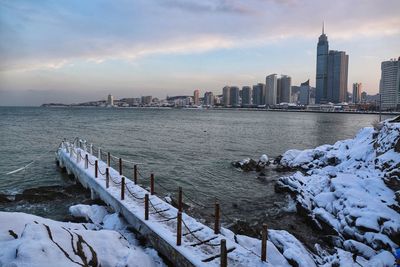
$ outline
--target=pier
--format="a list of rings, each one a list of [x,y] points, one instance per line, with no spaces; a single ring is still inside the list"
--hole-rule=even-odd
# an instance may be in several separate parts
[[[95,151],[92,145],[87,145],[84,140],[76,139],[72,142],[63,141],[56,154],[57,162],[61,168],[65,168],[68,174],[73,175],[83,186],[91,191],[92,198],[99,198],[115,211],[120,213],[136,232],[143,236],[158,252],[166,257],[176,266],[274,266],[269,260],[268,256],[277,252],[267,239],[267,229],[265,225],[258,251],[242,246],[231,236],[225,236],[220,225],[220,217],[219,202],[215,203],[214,216],[215,220],[213,229],[199,222],[184,212],[183,207],[183,198],[182,189],[178,188],[178,204],[176,208],[155,194],[154,186],[155,178],[154,174],[150,174],[150,190],[143,189],[137,182],[139,173],[138,165],[134,163],[131,180],[123,172],[123,159],[114,157],[110,153],[106,153],[99,148]],[[117,170],[110,165],[112,160],[117,162]],[[104,154],[106,158],[103,162]]]

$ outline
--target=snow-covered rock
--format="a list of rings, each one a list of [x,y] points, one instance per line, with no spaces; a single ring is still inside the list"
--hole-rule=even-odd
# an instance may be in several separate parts
[[[387,179],[400,172],[400,123],[392,122],[387,120],[377,129],[370,127],[365,128],[359,131],[355,138],[336,142],[334,145],[324,145],[313,149],[301,150],[289,150],[283,154],[280,163],[283,167],[296,168],[300,170],[292,175],[279,178],[278,187],[295,193],[298,206],[307,211],[316,224],[334,231],[345,240],[342,247],[347,250],[363,257],[368,264],[380,262],[380,266],[386,266],[387,261],[381,260],[384,255],[392,255],[394,249],[398,248],[400,244],[400,207],[394,191],[387,185]],[[342,257],[347,257],[344,252],[338,252]]]
[[[0,266],[30,266],[51,267],[56,266],[60,267],[65,266],[153,266],[159,266],[153,257],[149,256],[143,248],[130,244],[119,232],[108,230],[93,230],[95,226],[91,224],[83,224],[60,222],[23,213],[7,212],[0,212]]]

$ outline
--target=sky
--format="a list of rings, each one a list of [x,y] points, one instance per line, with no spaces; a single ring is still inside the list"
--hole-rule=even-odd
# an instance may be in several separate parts
[[[110,93],[117,98],[149,95],[164,98],[168,95],[191,95],[195,89],[200,89],[201,94],[208,90],[220,94],[224,85],[244,86],[264,82],[267,75],[273,73],[290,75],[294,86],[310,79],[311,85],[315,85],[316,48],[323,21],[331,50],[342,50],[349,54],[349,92],[353,82],[362,82],[363,90],[371,94],[378,93],[381,61],[400,57],[400,0],[394,0],[227,0],[86,0],[59,0],[55,1],[37,0],[0,0],[0,105],[37,105],[50,102],[73,103],[104,99]]]

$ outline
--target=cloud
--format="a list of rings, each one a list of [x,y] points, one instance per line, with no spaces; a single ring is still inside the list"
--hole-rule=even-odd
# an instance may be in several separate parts
[[[314,45],[309,55],[313,56],[316,41],[321,30],[321,24],[324,20],[329,39],[344,43],[374,41],[400,35],[400,18],[398,14],[400,4],[399,0],[355,0],[350,2],[346,0],[329,1],[325,0],[249,0],[245,1],[233,0],[139,0],[133,1],[121,0],[117,1],[97,0],[96,2],[75,0],[45,1],[12,1],[2,0],[0,5],[0,72],[28,72],[36,70],[60,70],[77,62],[88,62],[92,64],[100,64],[115,60],[134,62],[150,56],[193,54],[240,49],[252,50],[261,47],[281,45],[295,51],[299,42],[303,40],[312,41]],[[382,54],[373,56],[383,58]],[[279,56],[284,60],[286,55]]]
[[[223,13],[244,14],[252,14],[255,10],[237,1],[218,0],[214,1],[206,0],[202,1],[182,0],[157,0],[161,6],[169,8],[178,9],[195,13],[204,13],[202,12],[211,13]]]

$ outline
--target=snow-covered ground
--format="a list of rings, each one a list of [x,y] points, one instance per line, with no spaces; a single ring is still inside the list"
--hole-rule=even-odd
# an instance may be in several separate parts
[[[323,145],[314,149],[298,150],[290,150],[284,153],[280,161],[281,166],[299,170],[292,175],[280,178],[278,184],[280,188],[293,192],[296,196],[296,200],[300,209],[306,211],[317,226],[324,230],[330,231],[339,236],[336,246],[344,250],[337,250],[343,255],[350,252],[357,256],[357,260],[361,265],[380,266],[393,266],[395,260],[393,254],[395,249],[399,248],[400,240],[399,186],[400,178],[400,123],[388,120],[381,123],[374,128],[368,127],[359,131],[355,138],[336,142],[334,145]]]
[[[140,267],[153,266],[165,266],[154,250],[149,248],[144,248],[139,245],[133,234],[127,233],[124,221],[115,214],[108,214],[103,206],[70,207],[74,214],[83,213],[82,209],[86,209],[94,223],[78,223],[60,222],[24,213],[8,212],[0,212],[0,266],[50,266],[136,266]]]

